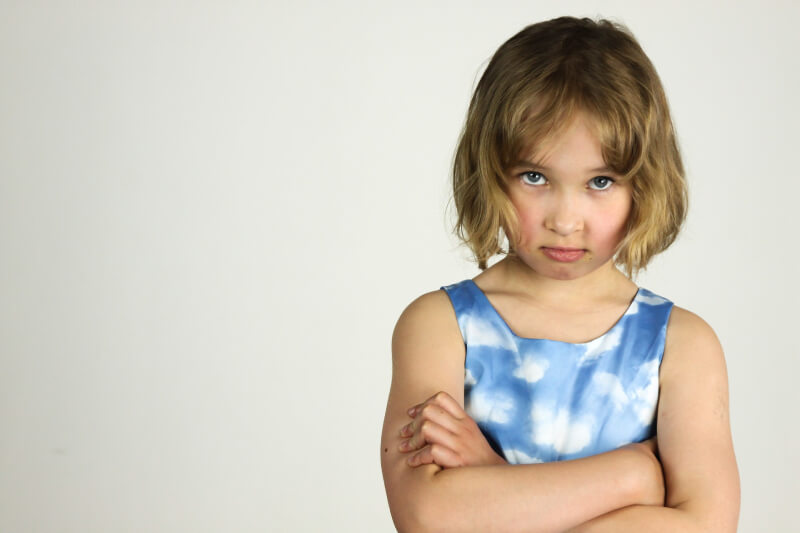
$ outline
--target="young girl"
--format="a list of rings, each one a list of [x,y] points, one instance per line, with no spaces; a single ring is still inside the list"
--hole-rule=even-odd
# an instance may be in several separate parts
[[[392,517],[399,531],[563,531],[734,532],[738,522],[739,480],[729,427],[726,365],[721,347],[711,328],[698,316],[635,284],[631,278],[674,241],[686,214],[684,173],[665,96],[656,71],[631,34],[617,23],[565,17],[526,27],[498,49],[477,86],[457,150],[453,178],[458,233],[474,253],[482,274],[419,297],[400,315],[393,337],[393,376],[382,434],[382,468]],[[487,269],[487,261],[498,253],[505,257]]]

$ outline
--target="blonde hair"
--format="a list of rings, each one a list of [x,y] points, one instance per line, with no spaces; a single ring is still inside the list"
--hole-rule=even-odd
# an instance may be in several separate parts
[[[471,249],[480,269],[485,269],[492,255],[512,253],[510,244],[516,241],[518,220],[506,190],[506,171],[524,149],[544,143],[560,134],[579,112],[587,117],[599,142],[605,163],[632,186],[632,205],[626,232],[614,259],[630,277],[646,266],[652,257],[672,245],[685,218],[688,201],[684,170],[665,94],[655,68],[627,28],[611,21],[563,17],[528,26],[499,47],[490,61],[473,94],[454,159],[453,172],[453,197],[458,214],[454,232]],[[509,251],[501,246],[503,235],[508,238]]]

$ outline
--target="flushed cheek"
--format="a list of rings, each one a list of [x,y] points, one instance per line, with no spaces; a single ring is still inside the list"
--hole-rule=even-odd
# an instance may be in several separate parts
[[[547,241],[549,236],[550,231],[546,229],[545,214],[547,207],[538,203],[530,203],[520,202],[512,200],[512,204],[515,209],[517,217],[519,243],[523,246],[534,246],[545,244],[537,241],[543,240]]]
[[[607,222],[603,225],[597,225],[604,229],[604,241],[609,242],[614,246],[624,237],[627,219],[628,211],[623,205],[619,209],[611,210],[600,219]]]
[[[535,215],[533,215],[531,210],[524,208],[512,199],[512,204],[515,209],[517,217],[517,241],[515,244],[518,250],[526,250],[534,238],[534,232],[535,224],[537,223]]]
[[[542,222],[530,218],[526,219],[520,219],[520,224],[518,232],[518,249],[527,251],[530,253],[537,251],[542,244],[544,231],[540,229]]]

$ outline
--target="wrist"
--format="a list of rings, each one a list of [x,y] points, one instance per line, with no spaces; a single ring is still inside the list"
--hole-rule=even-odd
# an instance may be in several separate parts
[[[665,493],[663,473],[660,462],[651,449],[641,443],[632,445],[628,449],[635,461],[630,470],[630,477],[628,481],[634,503],[642,505],[656,505],[663,506]]]

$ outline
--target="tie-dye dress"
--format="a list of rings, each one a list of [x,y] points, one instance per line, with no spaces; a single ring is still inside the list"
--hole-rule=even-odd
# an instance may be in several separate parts
[[[612,328],[600,337],[584,344],[518,337],[511,330],[472,279],[442,287],[450,297],[466,347],[465,372],[465,410],[475,420],[494,449],[511,464],[521,464],[556,461],[591,456],[652,437],[655,433],[655,416],[659,393],[659,368],[663,353],[667,323],[673,303],[640,287],[630,306]]]

